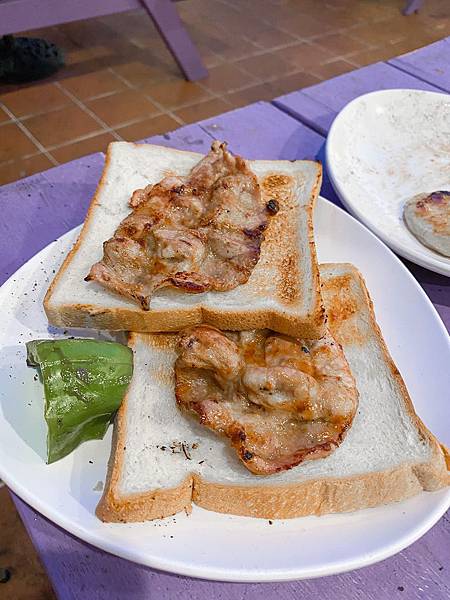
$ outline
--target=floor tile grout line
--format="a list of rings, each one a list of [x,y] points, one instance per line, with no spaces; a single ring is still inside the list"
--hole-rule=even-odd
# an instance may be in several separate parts
[[[116,138],[116,140],[121,141],[121,137],[112,129],[99,117],[91,110],[71,92],[62,86],[58,80],[55,85],[66,95],[82,110],[92,118],[101,126],[103,130],[108,132]]]
[[[305,38],[288,30],[277,24],[275,28],[299,41],[307,41],[309,40],[314,41],[323,37],[336,34],[347,34],[349,30],[351,32],[362,25],[373,24],[377,24],[390,21],[390,17],[382,16],[371,19],[362,19],[351,25],[339,27],[335,29],[331,29],[328,31],[323,33],[319,33],[311,37]],[[268,22],[266,19],[260,19],[266,24],[273,28],[273,24]],[[355,37],[354,38],[351,33],[352,38],[364,43],[365,40]],[[248,39],[248,36],[243,35]],[[254,43],[251,39],[252,43]]]
[[[55,166],[59,165],[58,161],[54,158],[31,132],[15,117],[14,113],[7,108],[3,103],[2,105],[3,110],[9,115],[11,120],[33,143],[40,151],[40,153],[45,155],[48,160]],[[21,157],[18,157],[19,160]]]
[[[183,121],[176,115],[170,110],[166,108],[161,104],[153,99],[150,95],[144,92],[137,86],[135,86],[119,73],[116,73],[112,67],[110,67],[107,69],[114,73],[115,77],[116,76],[132,90],[139,91],[149,100],[160,110],[162,114],[166,114],[172,118],[181,125],[185,125],[184,121]]]
[[[81,108],[84,106],[86,101],[91,101],[108,97],[121,93],[124,89],[119,89],[90,97],[81,99],[64,87],[64,79],[61,84],[59,81],[53,82],[62,92],[66,97]],[[146,97],[157,105],[161,112],[168,112],[174,118],[172,111],[192,106],[199,102],[185,103],[173,109],[167,109],[150,95],[142,91],[138,85],[131,84],[127,79],[120,74],[115,72],[111,66],[106,69],[119,79],[130,89],[138,90]],[[257,52],[251,55],[232,60],[222,64],[234,64],[241,70],[247,71],[236,63],[250,58],[272,54],[284,49],[300,44],[296,41],[274,47],[269,50],[265,49],[261,49]],[[48,111],[26,114],[15,119],[25,122],[32,117],[50,114],[66,107],[68,105],[60,105]],[[322,64],[328,64],[340,59],[346,60],[353,55],[362,51],[360,49],[349,53],[341,54],[325,60]],[[280,76],[276,75],[270,79],[265,78],[263,79],[257,78],[257,84],[252,83],[247,86],[230,89],[225,93],[230,93],[251,87],[267,81],[272,81]],[[205,91],[210,93],[215,97],[221,98],[220,94],[215,92],[198,82]],[[286,74],[298,72],[293,64],[285,60],[286,64],[293,67]],[[314,44],[309,40],[302,40],[300,43],[304,43],[310,46]],[[375,50],[376,46],[369,45],[363,50]],[[0,124],[1,127],[11,121],[6,121]],[[0,106],[5,106],[1,102]],[[207,98],[201,101],[209,100]],[[110,127],[105,124],[108,129]]]
[[[304,43],[310,46],[317,43],[313,40],[309,39],[298,38],[289,43],[273,46],[268,50],[263,48],[259,48],[249,56],[234,59],[221,64],[236,64],[245,59],[274,53],[280,50],[298,45],[300,43]],[[54,85],[58,87],[69,99],[80,106],[85,106],[82,100],[94,100],[120,93],[122,90],[115,90],[85,99],[80,99],[74,94],[64,87],[64,82],[54,82]],[[139,86],[132,84],[124,77],[120,74],[115,72],[110,66],[106,69],[110,72],[129,88],[139,90]],[[345,60],[352,55],[361,51],[360,49],[349,53],[342,54],[337,57],[333,57],[325,60],[323,64],[327,64],[330,62],[334,62],[340,58]],[[62,108],[64,106],[59,106],[45,113],[37,113],[23,116],[17,119],[22,121],[34,116],[51,113]],[[171,116],[174,118],[173,112],[167,110],[150,96],[144,93],[144,95],[156,103],[162,112],[171,112]],[[183,104],[172,110],[176,110],[197,104],[197,102]],[[202,89],[209,92],[215,97],[221,98],[221,96],[202,85]],[[252,87],[253,83],[248,86],[229,90],[229,92],[238,91],[247,87]],[[364,50],[371,50],[377,47],[369,44]],[[242,36],[249,41],[253,41],[247,36]],[[64,92],[68,91],[70,96]],[[257,79],[258,83],[261,80]],[[296,68],[292,65],[293,69]],[[265,80],[260,82],[264,83]],[[285,61],[288,65],[288,61]]]
[[[339,29],[352,29],[361,25],[376,23],[386,22],[391,20],[391,16],[381,16],[381,15],[377,17],[368,17],[360,18],[353,24],[347,27],[343,27]],[[259,18],[262,22],[281,31],[290,35],[296,35],[291,32],[283,29],[277,24],[274,25],[264,18]],[[236,6],[229,3],[225,0],[218,0],[222,4],[233,8],[235,11],[238,10],[240,14],[244,14],[236,8]],[[326,8],[330,9],[330,5],[326,5]],[[312,17],[316,20],[318,20],[317,17]],[[338,30],[333,31],[328,33],[333,33]]]

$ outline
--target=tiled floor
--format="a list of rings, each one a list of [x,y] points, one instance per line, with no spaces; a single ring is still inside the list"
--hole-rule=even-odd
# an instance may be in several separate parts
[[[145,11],[138,11],[73,23],[34,32],[60,45],[66,52],[67,66],[52,79],[22,87],[0,85],[0,184],[5,183],[89,153],[104,149],[110,140],[132,140],[171,130],[183,124],[199,120],[261,99],[266,100],[281,94],[310,85],[364,65],[403,53],[441,38],[450,33],[450,0],[426,0],[421,14],[404,17],[399,12],[405,0],[184,0],[176,5],[209,71],[209,78],[197,83],[185,83]]]
[[[52,79],[22,87],[0,85],[0,185],[104,148],[111,140],[140,139],[262,99],[267,100],[284,93],[310,85],[353,69],[409,51],[450,34],[450,0],[426,0],[421,14],[401,17],[402,0],[184,0],[176,6],[209,69],[209,78],[197,83],[187,83],[181,77],[172,59],[145,13],[140,11],[79,22],[34,32],[60,45],[66,52],[67,66]],[[0,567],[10,567],[12,576],[8,583],[0,585],[0,596],[18,600],[52,600],[54,595],[4,487],[0,493]]]

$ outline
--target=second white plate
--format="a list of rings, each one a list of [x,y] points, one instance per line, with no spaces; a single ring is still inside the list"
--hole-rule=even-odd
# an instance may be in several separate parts
[[[326,158],[331,180],[340,198],[350,212],[360,220],[396,252],[406,258],[437,273],[450,276],[450,259],[422,245],[409,231],[403,221],[402,214],[404,203],[418,193],[440,190],[450,190],[450,96],[434,92],[411,90],[385,90],[362,95],[351,102],[337,115],[328,135],[326,149]]]

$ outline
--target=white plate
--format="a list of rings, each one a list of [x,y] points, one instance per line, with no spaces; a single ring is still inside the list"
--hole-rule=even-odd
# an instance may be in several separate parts
[[[327,139],[326,158],[331,180],[340,198],[350,212],[365,224],[398,254],[418,264],[443,275],[450,276],[450,259],[422,245],[409,231],[403,221],[402,215],[404,203],[418,193],[440,190],[450,190],[450,95],[414,90],[388,90],[370,93],[359,97],[348,104],[338,115],[331,128]]]
[[[241,581],[272,581],[315,577],[349,570],[381,560],[404,548],[425,533],[447,509],[450,503],[450,491],[425,493],[399,504],[347,514],[302,518],[276,522],[217,514],[194,507],[192,516],[181,515],[161,521],[138,524],[104,524],[95,518],[94,510],[101,493],[93,490],[99,481],[104,481],[110,448],[111,430],[103,441],[87,442],[65,459],[48,466],[44,464],[45,431],[42,387],[34,379],[35,371],[25,366],[25,340],[49,335],[41,301],[50,280],[76,236],[76,229],[49,246],[23,266],[0,290],[0,305],[2,309],[0,391],[0,476],[23,499],[57,524],[89,543],[128,559],[160,569],[202,578]],[[363,273],[374,300],[377,316],[392,354],[404,376],[421,417],[440,439],[450,445],[448,389],[448,369],[450,350],[445,328],[427,297],[403,265],[380,241],[354,219],[325,200],[319,199],[316,215],[316,234],[320,261],[352,261]]]

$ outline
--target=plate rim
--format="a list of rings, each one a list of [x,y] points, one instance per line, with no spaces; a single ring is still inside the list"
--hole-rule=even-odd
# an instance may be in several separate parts
[[[0,476],[9,488],[29,505],[55,525],[78,538],[83,543],[87,543],[111,554],[154,569],[192,578],[228,582],[281,582],[315,578],[342,573],[374,564],[396,554],[416,541],[430,529],[450,507],[450,488],[436,492],[440,497],[421,524],[399,538],[396,543],[384,544],[381,549],[360,555],[356,558],[339,560],[314,568],[309,567],[307,571],[301,570],[301,566],[293,568],[265,571],[226,569],[202,565],[198,566],[183,565],[168,558],[164,559],[151,557],[148,561],[142,553],[129,546],[122,547],[116,539],[106,538],[97,532],[91,532],[72,520],[64,517],[59,510],[53,512],[39,506],[39,499],[23,485],[8,474],[0,462]],[[407,268],[391,250],[387,249],[419,293],[425,298],[432,313],[436,324],[444,334],[448,335],[446,327],[433,304],[421,286]],[[387,247],[380,239],[359,221],[323,196],[319,196],[318,202],[325,204],[329,210],[342,212],[348,218],[356,223],[357,227],[364,229],[366,235],[372,236],[378,244]],[[29,259],[5,281],[2,287],[15,277],[18,272],[39,255],[47,250],[56,241],[52,241]],[[59,237],[56,242],[75,233],[82,226],[77,226]]]
[[[336,168],[331,154],[333,150],[332,146],[335,142],[337,134],[337,128],[341,126],[341,120],[351,108],[358,104],[364,99],[368,97],[399,95],[410,93],[420,96],[433,96],[446,97],[446,93],[435,91],[406,88],[396,89],[379,90],[360,95],[349,102],[342,108],[332,123],[327,136],[325,147],[325,154],[326,164],[330,180],[334,189],[342,203],[351,214],[355,218],[364,225],[392,250],[413,263],[444,276],[450,277],[450,264],[446,268],[439,259],[432,256],[426,257],[415,250],[410,250],[401,243],[391,239],[367,217],[364,211],[358,209],[357,204],[350,199],[350,194],[346,194],[336,172]]]

